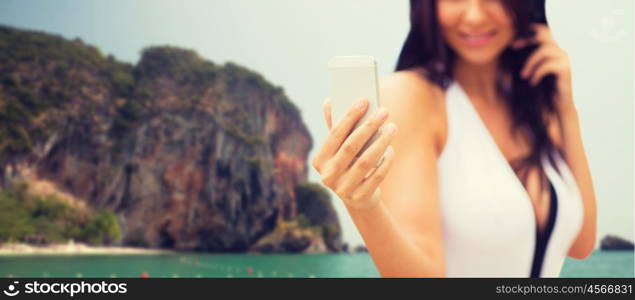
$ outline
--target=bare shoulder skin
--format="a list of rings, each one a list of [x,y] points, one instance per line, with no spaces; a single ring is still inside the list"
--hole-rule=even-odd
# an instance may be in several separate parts
[[[381,185],[381,200],[393,216],[400,229],[423,251],[432,259],[438,272],[442,273],[445,268],[437,174],[437,160],[445,143],[447,131],[444,97],[442,90],[414,72],[404,71],[395,73],[382,80],[380,87],[381,106],[385,107],[389,113],[388,121],[394,123],[399,129],[399,133],[393,140],[391,144],[396,154],[391,168]]]

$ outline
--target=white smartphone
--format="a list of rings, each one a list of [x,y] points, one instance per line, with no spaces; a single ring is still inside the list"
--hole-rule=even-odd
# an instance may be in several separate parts
[[[375,59],[371,56],[336,56],[331,58],[328,64],[328,68],[331,74],[331,87],[330,96],[333,127],[359,99],[364,98],[369,99],[369,105],[365,115],[356,123],[355,128],[359,126],[374,113],[379,106],[379,99],[377,77],[377,68]],[[379,134],[375,133],[358,152],[358,156],[377,138]]]

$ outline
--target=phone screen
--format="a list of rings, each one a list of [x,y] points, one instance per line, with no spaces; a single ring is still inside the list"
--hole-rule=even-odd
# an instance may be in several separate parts
[[[379,103],[378,95],[377,72],[376,63],[373,57],[369,56],[336,56],[331,59],[328,65],[331,76],[331,91],[330,95],[331,103],[331,108],[333,124],[337,124],[341,119],[359,99],[364,98],[369,99],[369,105],[365,115],[358,121],[355,127],[356,128],[375,112]],[[359,154],[377,137],[376,133],[366,144],[362,149]]]

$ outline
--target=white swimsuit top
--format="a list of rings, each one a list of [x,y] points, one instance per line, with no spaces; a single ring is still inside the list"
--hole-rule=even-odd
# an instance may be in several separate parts
[[[530,198],[521,182],[498,147],[466,94],[459,84],[454,81],[446,91],[448,130],[447,142],[438,160],[440,196],[447,277],[529,277],[534,263],[534,256],[537,245],[537,233],[535,213]],[[555,160],[561,173],[556,171],[543,155],[542,162],[547,177],[555,192],[555,219],[542,260],[538,264],[540,277],[558,277],[565,259],[571,246],[581,229],[583,216],[583,207],[579,189],[569,168],[558,152],[554,151]]]

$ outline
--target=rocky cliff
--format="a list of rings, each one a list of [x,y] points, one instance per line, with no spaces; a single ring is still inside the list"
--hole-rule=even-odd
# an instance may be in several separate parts
[[[261,249],[263,243],[275,243],[268,250],[300,252],[309,249],[338,251],[340,243],[339,224],[329,201],[321,201],[317,206],[333,215],[314,223],[300,222],[305,216],[298,213],[297,187],[307,180],[307,154],[312,146],[311,138],[297,108],[285,95],[282,89],[269,83],[259,74],[232,63],[220,65],[204,60],[193,51],[170,47],[146,48],[136,66],[120,62],[111,56],[105,57],[97,49],[78,40],[71,41],[47,34],[0,27],[0,185],[6,189],[17,182],[46,182],[95,211],[113,210],[121,222],[124,245],[171,248],[185,250],[240,252]],[[296,245],[290,248],[279,247],[282,242],[271,238],[275,230],[293,232],[285,242]]]
[[[604,236],[601,241],[600,246],[601,250],[630,250],[630,251],[634,250],[634,246],[633,242],[627,240],[619,237],[615,235],[609,235],[611,234]]]

